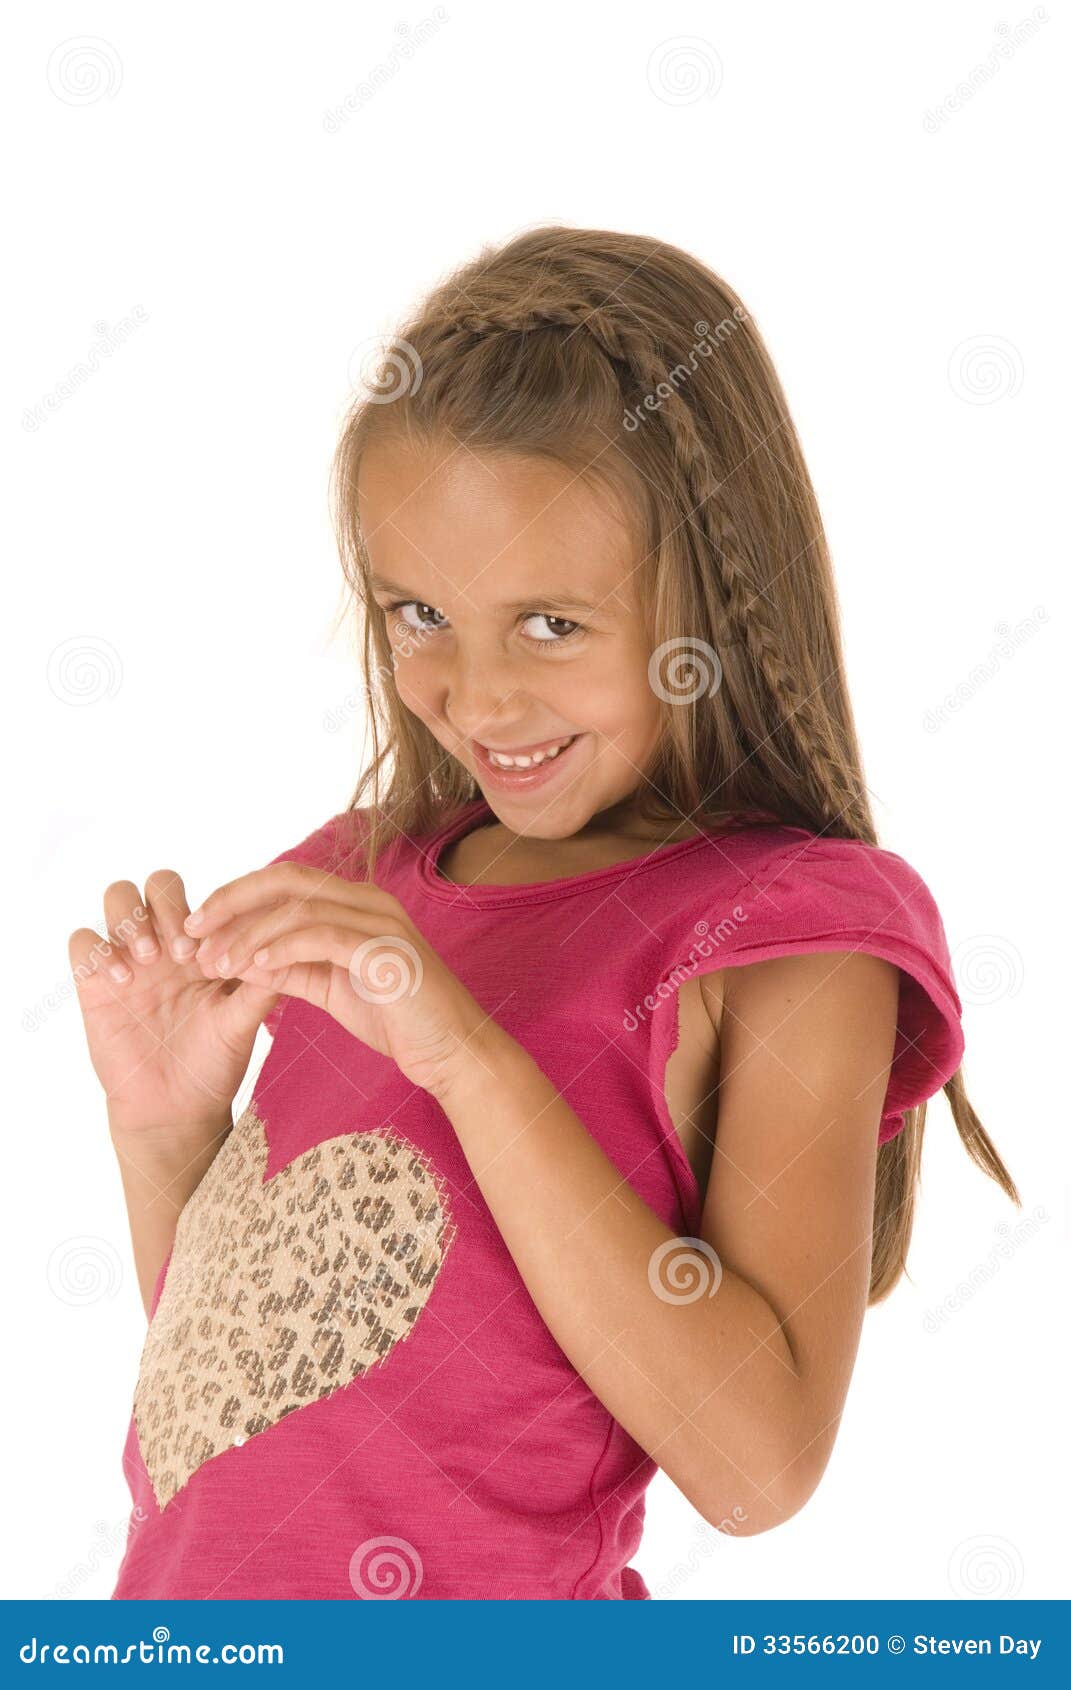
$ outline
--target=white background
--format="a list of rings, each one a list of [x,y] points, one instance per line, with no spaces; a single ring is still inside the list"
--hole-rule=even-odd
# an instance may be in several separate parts
[[[1065,1535],[1067,1178],[1062,670],[1066,662],[1066,272],[1059,269],[1058,116],[1067,72],[1065,20],[1037,12],[1032,38],[1015,41],[1024,12],[973,5],[570,5],[544,0],[536,11],[453,0],[407,62],[396,49],[432,7],[42,5],[10,20],[2,65],[8,233],[6,336],[8,851],[6,1196],[5,1596],[110,1595],[129,1503],[120,1461],[144,1328],[119,1181],[66,967],[68,932],[99,923],[107,882],[177,866],[194,898],[292,844],[348,802],[363,751],[353,639],[332,633],[341,591],[327,508],[327,466],[361,346],[390,329],[424,289],[486,242],[547,220],[643,232],[690,249],[737,288],[768,342],[804,443],[834,551],[851,685],[882,841],[922,872],[941,907],[964,1002],[969,1092],[1024,1195],[1021,1213],[966,1158],[942,1096],[932,1103],[910,1280],[869,1316],[834,1458],[808,1507],[777,1531],[738,1541],[709,1530],[662,1474],[653,1482],[639,1567],[657,1598],[1056,1596]],[[136,309],[142,319],[91,377],[56,403],[67,373]],[[88,36],[89,90],[56,49]]]

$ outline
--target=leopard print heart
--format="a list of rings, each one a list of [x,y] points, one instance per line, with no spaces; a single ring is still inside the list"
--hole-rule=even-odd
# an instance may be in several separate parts
[[[241,1115],[179,1217],[168,1273],[144,1343],[133,1406],[140,1448],[161,1510],[202,1464],[272,1427],[285,1416],[340,1389],[384,1359],[414,1329],[454,1236],[441,1183],[430,1163],[407,1140],[390,1131],[356,1133],[325,1140],[266,1180],[267,1148],[263,1124],[251,1107]]]

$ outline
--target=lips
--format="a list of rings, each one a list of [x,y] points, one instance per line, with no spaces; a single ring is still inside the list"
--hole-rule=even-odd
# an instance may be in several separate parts
[[[578,741],[585,736],[578,734],[572,737],[572,741],[554,756],[546,758],[538,764],[525,767],[506,768],[495,764],[488,755],[488,748],[473,741],[474,754],[483,780],[506,790],[526,789],[544,784],[556,775],[559,765],[571,757]],[[559,745],[566,736],[556,738],[517,748],[505,755],[527,755]]]
[[[569,734],[560,734],[554,738],[543,741],[521,746],[506,748],[492,747],[480,744],[479,748],[486,752],[494,752],[509,756],[530,756],[541,751],[545,751],[561,745],[576,736]]]

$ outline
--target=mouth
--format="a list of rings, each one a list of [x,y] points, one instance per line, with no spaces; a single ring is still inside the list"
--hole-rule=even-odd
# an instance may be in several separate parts
[[[573,750],[583,733],[537,743],[511,752],[492,753],[491,749],[473,740],[473,751],[483,779],[503,790],[525,790],[544,785],[556,778],[563,763],[570,759]],[[500,754],[504,761],[494,760]]]

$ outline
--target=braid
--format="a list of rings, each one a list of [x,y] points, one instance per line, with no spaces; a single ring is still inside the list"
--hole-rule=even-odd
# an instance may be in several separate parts
[[[827,826],[854,826],[858,819],[859,790],[837,751],[823,704],[822,677],[812,690],[801,684],[767,613],[768,602],[760,589],[751,586],[740,560],[744,554],[729,514],[717,511],[708,526],[719,528],[713,547],[720,571],[722,592],[729,624],[745,647],[775,709],[779,725],[791,734],[815,789]]]
[[[664,378],[665,368],[659,361],[648,337],[631,313],[616,316],[603,306],[582,298],[507,308],[500,306],[489,312],[463,311],[451,317],[449,329],[480,339],[496,334],[524,334],[550,327],[568,330],[571,334],[581,330],[591,337],[598,349],[613,363],[624,366],[634,385],[642,392],[652,392]]]
[[[729,630],[747,652],[756,675],[760,677],[779,724],[792,736],[827,827],[845,826],[869,832],[868,810],[852,771],[838,751],[824,702],[826,677],[820,676],[812,689],[802,685],[768,614],[769,602],[760,585],[751,579],[745,563],[747,552],[723,498],[694,415],[685,403],[674,404],[666,420],[673,437],[674,451],[685,480],[692,519],[698,512],[719,571],[720,598]]]

